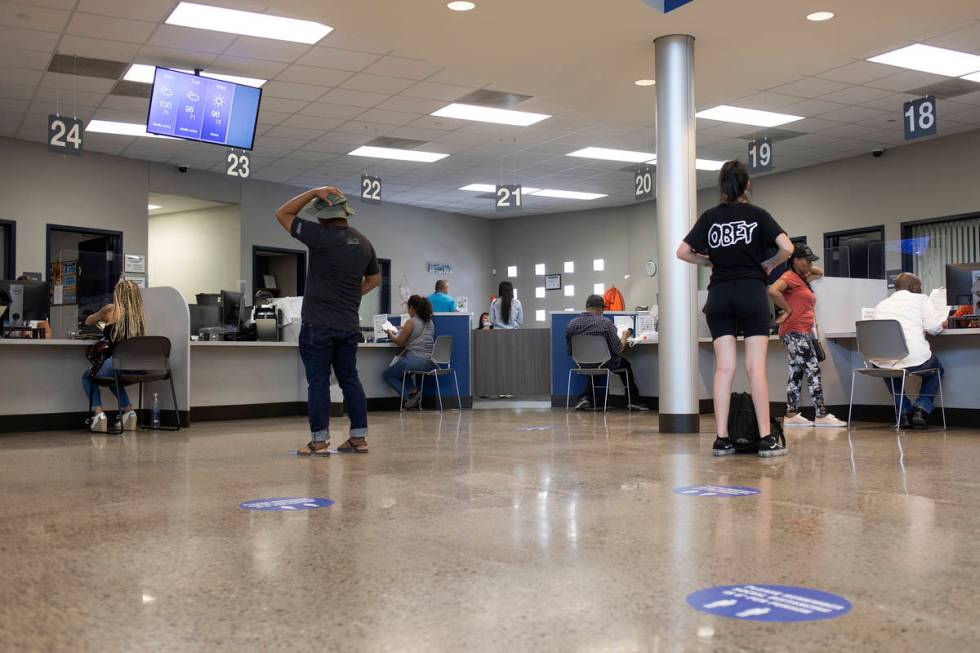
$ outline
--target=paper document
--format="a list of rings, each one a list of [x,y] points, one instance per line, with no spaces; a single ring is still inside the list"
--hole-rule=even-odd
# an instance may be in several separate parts
[[[389,336],[385,331],[385,326],[390,324],[385,313],[373,316],[373,329],[375,342]]]
[[[636,332],[639,334],[653,332],[655,331],[655,323],[653,315],[648,312],[639,312],[636,317]]]
[[[947,302],[947,292],[945,288],[938,288],[933,290],[932,290],[929,296],[929,301],[935,311],[944,317],[948,316],[952,308]]]

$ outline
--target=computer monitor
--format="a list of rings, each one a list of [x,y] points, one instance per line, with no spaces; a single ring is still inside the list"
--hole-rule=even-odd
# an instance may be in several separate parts
[[[225,290],[221,290],[220,294],[221,298],[221,306],[222,324],[226,326],[239,326],[242,322],[243,296],[241,292]]]
[[[980,279],[980,261],[975,263],[951,264],[946,264],[946,280],[947,302],[952,305],[969,305],[975,307],[978,300],[973,288]]]
[[[23,326],[32,320],[47,320],[49,315],[50,303],[48,283],[43,281],[0,281],[0,289],[10,296],[10,304],[2,319],[11,326]]]

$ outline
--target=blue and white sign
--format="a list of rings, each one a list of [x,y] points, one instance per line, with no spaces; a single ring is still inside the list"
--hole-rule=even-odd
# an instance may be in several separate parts
[[[852,605],[849,601],[837,595],[809,588],[775,585],[760,585],[750,584],[713,587],[690,594],[687,598],[688,604],[696,610],[721,617],[760,622],[795,622],[831,619],[843,616],[851,611]]]
[[[674,488],[674,493],[688,496],[707,497],[737,497],[757,495],[761,492],[758,488],[738,486],[699,485]]]
[[[327,507],[333,505],[335,501],[325,498],[289,497],[285,498],[277,498],[257,499],[246,502],[240,504],[240,507],[245,509],[263,511],[293,511],[306,510]]]
[[[693,1],[694,0],[642,0],[647,4],[659,10],[664,13],[667,13],[676,9]]]

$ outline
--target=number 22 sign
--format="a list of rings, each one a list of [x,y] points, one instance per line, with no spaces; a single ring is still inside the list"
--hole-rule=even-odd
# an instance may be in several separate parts
[[[55,114],[48,114],[48,149],[52,152],[64,154],[81,155],[83,147],[83,121],[79,119],[66,117]]]
[[[362,175],[361,180],[361,200],[365,202],[374,203],[381,203],[382,199],[382,181],[380,177]]]

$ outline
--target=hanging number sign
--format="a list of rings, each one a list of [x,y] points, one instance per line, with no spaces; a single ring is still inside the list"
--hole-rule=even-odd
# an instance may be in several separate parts
[[[652,199],[654,194],[654,186],[653,169],[648,166],[636,169],[634,179],[634,199],[638,201],[648,199]]]
[[[906,141],[923,137],[937,134],[937,108],[936,99],[933,95],[903,103],[903,110],[904,136]]]
[[[520,210],[522,207],[522,186],[519,184],[499,184],[496,186],[495,199],[496,210],[501,211]]]
[[[748,148],[748,153],[749,169],[751,173],[766,171],[773,169],[773,150],[772,145],[768,138],[764,138],[761,140],[754,140],[749,143]]]
[[[54,114],[48,114],[48,149],[52,152],[63,154],[81,155],[83,148],[83,121],[76,118],[71,118]]]
[[[227,167],[226,174],[230,176],[239,177],[245,179],[249,177],[251,172],[250,167],[250,155],[246,152],[237,152],[234,150],[229,150],[226,159]]]
[[[360,197],[362,201],[372,203],[381,203],[382,199],[382,181],[380,177],[361,175],[361,193]]]

